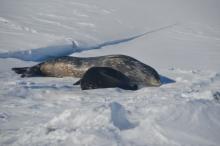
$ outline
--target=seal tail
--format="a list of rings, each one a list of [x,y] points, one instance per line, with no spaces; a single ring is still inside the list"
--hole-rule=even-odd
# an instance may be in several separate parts
[[[25,77],[38,77],[43,76],[43,75],[40,70],[40,67],[38,66],[34,66],[32,67],[26,67],[16,68],[12,68],[12,69],[15,73],[20,74],[22,78]]]
[[[20,68],[12,68],[12,70],[18,74],[23,74],[30,68],[28,67],[22,67]]]

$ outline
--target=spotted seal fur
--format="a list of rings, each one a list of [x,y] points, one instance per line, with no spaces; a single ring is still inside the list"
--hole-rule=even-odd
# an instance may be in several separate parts
[[[129,56],[123,55],[105,55],[107,56],[89,57],[85,58],[77,57],[66,56],[48,60],[39,64],[35,65],[31,67],[13,68],[12,68],[16,73],[21,74],[21,77],[37,77],[41,76],[54,77],[63,77],[70,76],[78,78],[81,78],[88,69],[95,66],[98,67],[110,67],[118,71],[119,71],[128,77],[132,83],[136,84],[140,87],[141,86],[160,86],[161,84],[160,77],[156,70],[150,66],[143,63]]]

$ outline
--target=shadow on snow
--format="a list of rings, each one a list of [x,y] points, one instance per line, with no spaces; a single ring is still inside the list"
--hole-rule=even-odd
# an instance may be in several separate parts
[[[177,82],[176,81],[172,79],[162,75],[160,75],[160,79],[163,86],[163,84],[169,84]]]

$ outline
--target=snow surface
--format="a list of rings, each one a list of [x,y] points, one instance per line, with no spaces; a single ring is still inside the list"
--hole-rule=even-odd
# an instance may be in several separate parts
[[[220,53],[220,0],[192,0],[188,1],[178,0],[113,0],[109,1],[105,0],[67,0],[63,1],[57,0],[0,0],[0,116],[0,146],[70,146],[74,145],[137,146],[219,146],[220,124],[220,63],[219,59]],[[75,56],[98,56],[107,54],[123,54],[132,56],[155,68],[160,73],[163,83],[162,87],[148,87],[135,91],[127,91],[115,88],[81,91],[79,86],[72,86],[79,79],[73,78],[21,78],[11,71],[11,67],[30,66],[54,56],[70,55]]]

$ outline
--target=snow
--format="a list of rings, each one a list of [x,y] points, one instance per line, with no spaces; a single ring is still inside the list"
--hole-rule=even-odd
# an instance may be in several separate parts
[[[218,146],[220,142],[220,66],[219,57],[220,37],[219,0],[193,0],[189,1],[173,0],[138,0],[134,1],[128,0],[99,0],[91,1],[69,0],[63,1],[55,0],[39,1],[29,0],[0,0],[0,83],[0,146],[58,146],[62,145],[67,146],[77,145],[134,146]],[[128,91],[117,88],[101,89],[81,91],[79,86],[72,86],[78,78],[41,78],[21,78],[11,71],[11,67],[30,66],[52,57],[65,55],[78,56],[98,56],[108,54],[122,54],[129,55],[153,67],[160,73],[163,83],[162,87],[148,87],[135,91]]]

